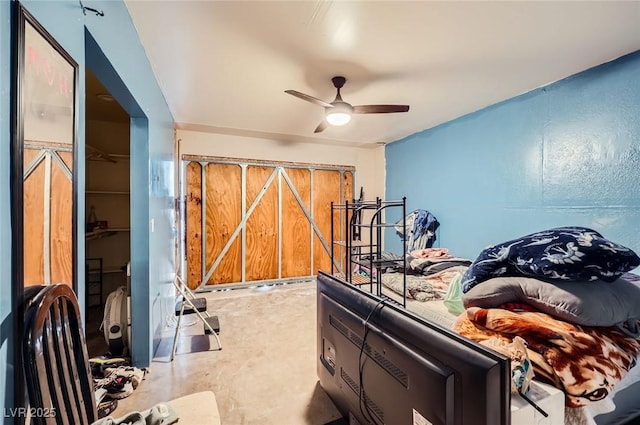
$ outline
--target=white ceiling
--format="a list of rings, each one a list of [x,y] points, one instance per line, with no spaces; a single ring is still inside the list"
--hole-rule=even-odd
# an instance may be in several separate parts
[[[358,145],[393,141],[640,49],[640,1],[487,2],[429,1],[162,1],[126,0],[127,6],[178,128],[297,141]],[[332,127],[319,134],[312,133],[323,117],[323,108],[284,93],[289,88],[331,102],[336,95],[330,79],[337,74],[348,78],[341,95],[350,104],[408,104],[412,108],[407,113],[358,115],[345,127]]]

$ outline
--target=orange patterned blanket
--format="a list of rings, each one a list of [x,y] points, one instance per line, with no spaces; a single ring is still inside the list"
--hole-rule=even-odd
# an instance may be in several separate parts
[[[625,335],[614,327],[605,328],[580,326],[558,320],[547,314],[539,312],[515,312],[498,308],[488,309],[473,307],[460,315],[453,329],[472,340],[491,346],[497,339],[500,344],[511,342],[515,336],[521,336],[527,343],[528,354],[538,378],[542,377],[566,393],[566,406],[571,407],[586,406],[589,402],[604,399],[635,363],[636,357],[640,351],[640,341]]]

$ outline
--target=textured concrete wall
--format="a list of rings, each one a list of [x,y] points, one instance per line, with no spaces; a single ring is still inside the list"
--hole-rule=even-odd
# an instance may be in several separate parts
[[[599,231],[606,237],[640,252],[640,120],[640,51],[544,87],[411,136],[386,146],[386,195],[390,200],[407,195],[409,209],[424,208],[434,213],[441,223],[437,245],[449,248],[456,254],[473,259],[487,245],[507,240],[535,231],[562,225],[583,225]],[[399,237],[388,238],[390,250],[399,250]]]

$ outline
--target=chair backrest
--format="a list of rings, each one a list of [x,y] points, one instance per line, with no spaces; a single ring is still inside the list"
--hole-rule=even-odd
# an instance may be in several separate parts
[[[88,425],[98,419],[84,333],[77,299],[71,288],[65,283],[38,287],[25,294],[25,312],[23,350],[26,384],[31,411],[44,413],[32,419],[32,423],[38,425],[66,424],[73,425]]]

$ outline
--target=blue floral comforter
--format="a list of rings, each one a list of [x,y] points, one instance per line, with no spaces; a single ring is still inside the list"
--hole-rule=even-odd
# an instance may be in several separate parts
[[[598,279],[608,282],[612,282],[625,273],[640,265],[640,258],[633,250],[608,240],[595,230],[583,227],[561,227],[535,233],[489,247],[482,251],[466,272],[462,280],[462,289],[464,293],[483,281],[496,277],[507,276],[521,276],[532,277],[548,280],[577,281],[589,281]]]

